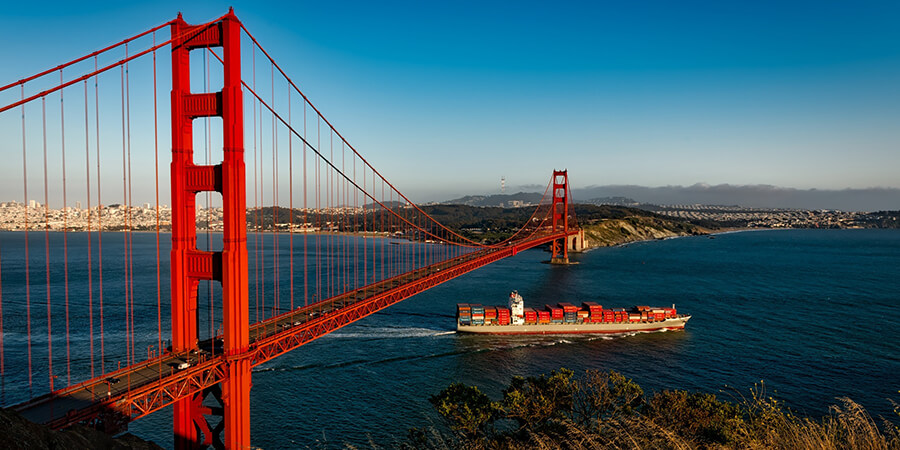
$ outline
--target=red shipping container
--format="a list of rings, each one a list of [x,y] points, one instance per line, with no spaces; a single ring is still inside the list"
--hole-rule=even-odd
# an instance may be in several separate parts
[[[558,307],[563,309],[565,313],[566,312],[574,312],[578,311],[578,308],[573,304],[565,302],[558,303]]]
[[[583,302],[583,308],[587,309],[591,311],[600,310],[602,310],[602,305],[599,304],[595,302]]]
[[[552,319],[562,319],[564,316],[564,311],[562,308],[554,307],[549,305],[545,305],[545,307],[550,313]]]

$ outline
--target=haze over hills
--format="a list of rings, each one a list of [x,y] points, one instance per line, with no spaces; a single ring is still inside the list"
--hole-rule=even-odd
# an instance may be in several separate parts
[[[768,185],[711,185],[699,183],[689,186],[671,186],[651,187],[631,185],[615,185],[593,186],[573,190],[572,195],[577,203],[596,203],[595,199],[602,199],[605,203],[622,205],[639,204],[673,205],[679,204],[732,205],[754,208],[776,208],[818,210],[823,209],[847,211],[867,211],[900,210],[900,188],[877,188],[830,190],[786,188]],[[449,204],[466,204],[472,206],[509,206],[511,201],[522,201],[526,203],[538,203],[543,193],[529,193],[521,192],[516,194],[472,195],[443,202]]]
[[[690,186],[675,186],[649,187],[628,185],[614,186],[591,186],[573,191],[573,197],[587,199],[610,196],[619,196],[630,197],[641,203],[664,204],[684,204],[735,205],[762,208],[786,208],[816,210],[823,209],[832,209],[846,211],[865,211],[896,210],[900,209],[900,188],[877,188],[830,190],[786,188],[768,185],[736,185],[724,184],[711,186],[707,184],[698,183]]]

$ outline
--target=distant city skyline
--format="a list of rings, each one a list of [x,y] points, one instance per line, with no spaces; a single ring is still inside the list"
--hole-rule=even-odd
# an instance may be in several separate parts
[[[874,192],[888,209],[900,181],[900,26],[900,3],[870,1],[843,3],[762,1],[743,4],[715,2],[674,3],[522,2],[511,8],[507,2],[378,2],[266,4],[235,0],[235,12],[336,127],[386,178],[416,202],[439,201],[470,194],[499,192],[501,175],[506,177],[507,194],[520,186],[544,186],[553,169],[569,169],[574,188],[593,186],[779,186],[787,190],[835,192],[834,204],[854,200],[839,192]],[[170,19],[181,11],[188,22],[200,23],[225,13],[229,4],[217,2],[77,3],[53,2],[6,4],[0,22],[7,45],[0,48],[0,84],[4,84],[95,50]],[[160,144],[161,185],[168,184],[168,138]],[[0,153],[6,158],[21,158],[21,143],[1,142]],[[154,193],[141,186],[134,193],[135,205],[153,201]],[[139,154],[137,163],[149,168],[153,160]],[[0,193],[13,193],[17,187],[0,183]],[[25,200],[14,195],[0,195],[0,201]],[[167,189],[161,189],[161,203],[170,203]],[[44,201],[37,189],[28,198]],[[104,204],[122,202],[109,195]],[[14,162],[6,170],[21,170]]]
[[[573,202],[584,203],[594,199],[608,197],[625,197],[643,204],[670,205],[688,205],[692,204],[737,206],[749,208],[828,210],[871,212],[878,211],[900,211],[900,188],[843,189],[839,190],[800,189],[763,185],[710,185],[698,183],[690,186],[659,186],[615,185],[590,186],[573,189]],[[470,195],[479,196],[501,195],[500,189],[490,191],[474,192],[417,202],[421,203],[446,202]],[[522,193],[542,193],[544,188],[537,185],[508,186],[505,195]],[[135,207],[155,208],[155,203],[142,202],[131,204]],[[70,201],[69,206],[79,210],[87,206],[80,201]],[[42,200],[30,199],[28,203],[32,207],[43,208]],[[205,198],[198,198],[197,209],[207,207]],[[160,200],[160,207],[168,207],[168,196]],[[22,203],[21,199],[0,199],[0,204],[11,201]],[[209,206],[220,207],[222,202],[212,201]],[[51,208],[55,209],[62,205],[51,204]],[[118,203],[114,201],[103,205],[107,206]],[[281,206],[287,206],[283,200]]]

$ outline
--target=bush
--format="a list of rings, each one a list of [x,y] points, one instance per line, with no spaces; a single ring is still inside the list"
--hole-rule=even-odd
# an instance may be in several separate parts
[[[571,414],[573,403],[573,388],[572,379],[574,372],[566,368],[551,372],[550,376],[544,375],[537,377],[514,377],[510,385],[503,393],[503,399],[501,406],[505,418],[515,420],[519,426],[519,430],[540,431],[548,431],[548,427],[557,422],[567,420]]]
[[[724,401],[711,394],[672,390],[659,392],[647,398],[638,384],[616,372],[588,371],[582,379],[575,379],[572,370],[560,369],[537,377],[515,377],[504,391],[501,402],[493,402],[476,387],[455,383],[429,400],[456,435],[455,439],[430,438],[423,430],[413,430],[408,438],[411,448],[444,448],[451,446],[466,448],[526,449],[537,448],[664,448],[849,449],[900,450],[900,429],[888,421],[880,428],[861,406],[845,398],[839,406],[834,406],[830,415],[818,420],[797,416],[783,407],[782,403],[766,396],[762,385],[751,388],[751,398],[737,402]]]
[[[645,413],[645,417],[681,436],[703,444],[726,444],[733,443],[736,437],[742,433],[744,424],[742,410],[735,404],[718,400],[715,395],[703,393],[689,393],[685,391],[663,391],[652,396],[649,401]]]
[[[469,386],[459,383],[455,383],[429,399],[430,402],[449,425],[452,430],[459,433],[465,438],[470,439],[482,436],[497,417],[498,409],[497,405],[491,401],[488,396],[480,392],[477,387]]]

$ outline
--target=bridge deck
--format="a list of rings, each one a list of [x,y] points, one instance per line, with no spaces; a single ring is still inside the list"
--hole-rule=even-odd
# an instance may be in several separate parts
[[[56,428],[63,428],[72,424],[94,420],[107,429],[119,428],[128,422],[220,382],[225,376],[225,368],[230,360],[250,358],[252,366],[256,366],[297,347],[418,293],[489,263],[565,236],[558,233],[536,236],[529,240],[504,247],[487,248],[424,267],[353,290],[308,306],[301,307],[250,326],[250,345],[246,353],[229,357],[222,354],[220,337],[200,342],[197,349],[179,353],[168,353],[79,384],[36,398],[12,408],[29,420]]]

